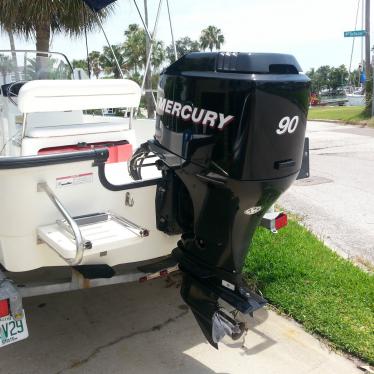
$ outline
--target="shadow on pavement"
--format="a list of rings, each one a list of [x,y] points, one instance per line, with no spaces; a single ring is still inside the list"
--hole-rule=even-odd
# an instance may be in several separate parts
[[[163,279],[142,284],[137,283],[104,287],[67,293],[35,297],[24,300],[30,335],[28,340],[0,349],[0,373],[112,373],[154,373],[171,373],[232,374],[223,369],[220,371],[213,361],[222,359],[222,352],[209,347],[189,310],[179,296],[179,277],[177,275],[167,280]],[[266,349],[276,342],[255,328],[267,319],[267,310],[261,310],[254,318],[249,320],[250,328],[244,347],[241,342],[230,345],[239,357],[243,355],[253,355]],[[206,353],[213,362],[209,367],[203,363],[206,359]]]

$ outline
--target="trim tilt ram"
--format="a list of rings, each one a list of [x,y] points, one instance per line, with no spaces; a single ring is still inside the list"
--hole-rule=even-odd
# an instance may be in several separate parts
[[[266,211],[295,180],[301,168],[309,97],[309,79],[303,74],[294,56],[279,54],[222,53],[191,53],[181,58],[162,72],[159,84],[155,140],[147,142],[135,153],[133,161],[151,152],[159,156],[158,167],[162,172],[162,180],[157,184],[156,201],[157,229],[171,235],[180,234],[181,238],[172,253],[184,274],[181,290],[182,297],[191,308],[208,341],[215,347],[225,334],[235,339],[242,335],[245,328],[237,314],[250,314],[267,302],[247,288],[241,274],[244,261],[254,232]],[[229,312],[223,307],[227,304],[234,313]]]

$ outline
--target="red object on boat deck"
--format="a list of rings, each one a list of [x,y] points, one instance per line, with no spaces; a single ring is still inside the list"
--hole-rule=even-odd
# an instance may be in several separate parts
[[[9,303],[8,299],[4,299],[6,300],[0,300],[0,318],[3,317],[8,316],[10,313],[9,307]]]
[[[58,153],[75,152],[89,150],[97,148],[107,148],[109,151],[109,155],[107,163],[115,163],[128,161],[132,155],[132,145],[127,143],[119,142],[114,142],[108,143],[96,143],[84,145],[72,145],[62,146],[56,147],[44,148],[38,151],[38,155],[53,154]]]
[[[109,156],[107,162],[108,163],[112,163],[123,162],[127,161],[131,158],[132,154],[132,148],[131,144],[125,144],[121,145],[116,145],[108,147],[109,151]]]

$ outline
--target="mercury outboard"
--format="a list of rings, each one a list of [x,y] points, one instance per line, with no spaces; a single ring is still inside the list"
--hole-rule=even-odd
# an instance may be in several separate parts
[[[190,307],[208,341],[215,347],[225,334],[235,339],[241,336],[244,330],[244,325],[236,314],[250,314],[267,302],[247,288],[242,276],[242,268],[255,230],[267,210],[295,180],[301,168],[307,116],[310,82],[292,55],[264,53],[215,53],[189,53],[162,71],[158,88],[156,130],[154,139],[142,145],[135,154],[130,165],[130,171],[135,179],[140,179],[139,167],[150,152],[159,157],[157,164],[162,173],[162,179],[158,184],[155,202],[156,208],[157,228],[167,234],[182,234],[173,253],[183,274],[181,293],[184,300]]]

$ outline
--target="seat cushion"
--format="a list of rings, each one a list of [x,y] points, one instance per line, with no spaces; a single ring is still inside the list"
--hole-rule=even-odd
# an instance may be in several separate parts
[[[75,135],[80,135],[122,131],[128,129],[128,121],[122,121],[120,122],[97,122],[93,123],[73,124],[66,125],[48,126],[26,126],[26,137],[35,138],[62,137],[64,136]]]
[[[87,134],[73,135],[65,136],[43,137],[34,138],[30,137],[24,137],[22,140],[21,151],[21,155],[25,156],[32,155],[36,155],[42,149],[54,147],[59,147],[72,145],[76,145],[79,143],[83,143],[92,144],[108,142],[108,143],[117,142],[125,140],[132,144],[134,149],[136,148],[135,131],[127,129],[121,131]]]

